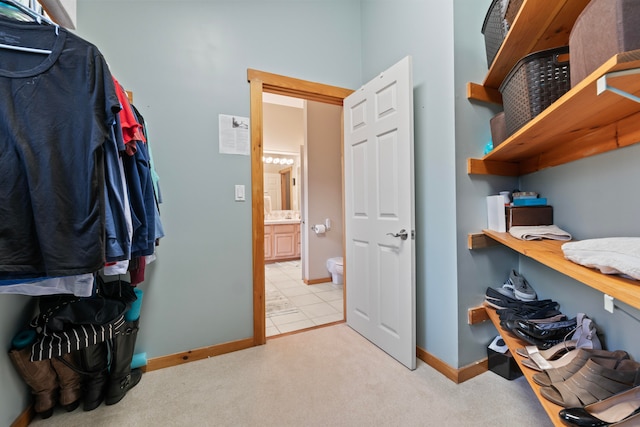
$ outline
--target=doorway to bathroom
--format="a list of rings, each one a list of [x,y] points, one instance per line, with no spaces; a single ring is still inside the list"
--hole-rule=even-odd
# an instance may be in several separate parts
[[[268,336],[344,321],[344,287],[334,283],[326,265],[328,259],[343,256],[342,131],[342,100],[352,91],[252,70],[247,70],[251,86],[253,235],[254,239],[254,340],[256,344],[264,344]],[[299,125],[285,119],[275,126],[281,135],[273,138],[270,122],[282,120],[281,113],[295,107],[279,105],[279,102],[301,102],[303,137],[297,140],[298,149],[283,147],[283,132],[294,130]],[[283,182],[279,187],[267,174],[272,172],[274,160],[280,165],[292,157],[291,174],[291,209],[283,209]],[[281,240],[286,248],[291,239],[273,229],[297,224],[300,256],[289,259],[277,259],[275,240]],[[289,313],[285,297],[296,308]],[[269,315],[272,310],[279,311],[274,317]],[[327,202],[335,197],[336,203]],[[282,95],[279,100],[272,95]],[[336,211],[326,210],[332,206]]]
[[[330,261],[341,257],[343,251],[341,143],[341,107],[302,99],[268,93],[263,93],[263,143],[265,239],[265,334],[269,337],[310,328],[344,320],[342,275],[336,274],[333,280],[329,268],[335,271],[336,265]]]

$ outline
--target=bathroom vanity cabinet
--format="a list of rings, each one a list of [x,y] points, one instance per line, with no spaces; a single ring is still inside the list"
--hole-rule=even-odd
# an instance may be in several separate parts
[[[300,226],[299,221],[274,221],[273,223],[265,222],[264,235],[264,240],[265,262],[271,262],[291,260],[300,258]]]

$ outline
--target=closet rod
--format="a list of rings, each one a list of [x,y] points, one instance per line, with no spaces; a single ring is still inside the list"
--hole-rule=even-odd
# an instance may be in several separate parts
[[[33,48],[18,46],[3,44],[0,43],[0,48],[15,50],[33,53],[47,54],[51,54],[51,50]]]

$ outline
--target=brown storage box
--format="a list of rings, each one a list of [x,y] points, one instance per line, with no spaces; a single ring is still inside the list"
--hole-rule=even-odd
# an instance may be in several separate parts
[[[507,132],[504,112],[501,112],[496,115],[490,119],[490,124],[491,132],[493,147],[494,148],[501,144],[507,137]]]
[[[552,206],[545,205],[543,206],[506,206],[506,226],[507,230],[513,226],[528,226],[551,225],[553,224],[553,210]]]
[[[571,61],[570,78],[572,88],[614,55],[626,51],[640,49],[640,0],[592,0],[579,16],[571,32],[569,42]]]

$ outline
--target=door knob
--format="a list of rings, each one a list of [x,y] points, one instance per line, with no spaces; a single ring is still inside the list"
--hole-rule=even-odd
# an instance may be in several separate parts
[[[407,240],[408,236],[408,234],[406,230],[405,229],[401,229],[398,233],[394,234],[392,233],[388,233],[386,234],[392,237],[400,237],[402,241],[403,240]]]

